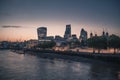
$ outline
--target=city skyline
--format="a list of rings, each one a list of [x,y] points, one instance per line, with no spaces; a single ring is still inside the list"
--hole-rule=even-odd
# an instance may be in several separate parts
[[[109,32],[103,29],[99,35],[98,35],[96,31],[92,32],[92,31],[88,34],[87,35],[87,36],[89,39],[92,33],[92,36],[97,36],[95,35],[102,36],[103,36],[103,31],[105,35],[107,32],[109,35]],[[56,35],[51,35],[47,34],[48,32],[46,29],[46,36],[53,36],[55,39],[55,36],[60,36],[60,37],[65,38],[66,30],[66,28],[63,33],[64,33],[62,36],[60,35],[54,34]],[[81,35],[82,35],[81,31],[85,29],[83,28],[81,28],[78,35],[71,33],[70,36],[67,37],[72,37],[72,35],[76,35],[76,36],[79,40]],[[36,33],[37,38],[32,38],[28,39],[29,40],[32,39],[36,39],[37,40],[38,39],[39,40],[38,36],[39,32],[38,34],[38,29],[39,29],[42,28],[46,28],[47,30],[47,27],[42,27],[44,26],[36,28],[36,31],[37,35]],[[27,40],[27,39],[24,39],[22,40],[22,38],[20,38],[13,40],[9,40],[9,39],[8,37],[6,41],[22,41]],[[71,28],[71,24],[67,25],[66,26],[66,27],[70,25],[70,29]],[[8,27],[13,27],[12,25]],[[43,32],[44,32],[44,30],[42,31],[42,29],[40,30]],[[6,29],[8,26],[6,26],[5,25]],[[15,27],[19,27],[18,26],[14,26]],[[88,33],[87,30],[86,32]],[[0,40],[3,41],[5,40]],[[71,29],[70,30],[71,32]],[[67,35],[68,35],[68,34],[67,33]]]
[[[119,6],[120,1],[118,0],[102,0],[98,1],[94,0],[89,1],[87,0],[62,0],[29,0],[31,1],[27,0],[1,0],[0,3],[0,41],[3,40],[20,40],[18,39],[24,40],[33,39],[37,39],[37,32],[36,28],[44,26],[47,27],[48,31],[47,33],[50,37],[51,36],[59,35],[63,37],[64,35],[65,30],[65,26],[68,24],[71,24],[71,32],[72,34],[76,34],[78,38],[80,36],[80,32],[83,27],[88,33],[88,37],[91,31],[99,35],[103,35],[102,34],[103,29],[111,34],[115,34],[119,36],[120,36],[119,29],[120,31],[120,25],[119,20],[120,22],[120,15],[119,17],[120,11],[120,4]]]

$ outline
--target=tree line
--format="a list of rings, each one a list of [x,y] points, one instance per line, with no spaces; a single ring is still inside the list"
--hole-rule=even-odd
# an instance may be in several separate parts
[[[99,50],[98,51],[99,54],[101,50],[104,49],[109,49],[113,48],[114,49],[114,53],[117,53],[120,49],[120,37],[116,35],[113,34],[109,36],[95,36],[91,38],[90,38],[87,40],[88,46],[89,47],[93,48],[93,52],[94,54],[95,50]]]

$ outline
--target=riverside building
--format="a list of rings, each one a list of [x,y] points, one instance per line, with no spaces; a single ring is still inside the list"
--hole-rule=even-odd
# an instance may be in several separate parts
[[[37,27],[37,32],[39,42],[41,40],[45,40],[47,35],[47,28],[45,27],[39,27],[38,29]]]

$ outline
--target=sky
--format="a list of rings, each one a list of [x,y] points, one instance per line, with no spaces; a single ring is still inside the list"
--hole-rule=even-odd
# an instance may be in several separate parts
[[[84,28],[88,33],[88,38],[91,31],[93,34],[98,33],[96,34],[101,35],[103,30],[109,32],[109,34],[115,34],[119,36],[120,36],[120,0],[0,0],[0,41],[5,40],[9,40],[13,41],[18,40],[22,40],[37,39],[37,28],[42,26],[47,27],[47,35],[49,36],[53,36],[58,35],[63,36],[65,31],[65,28],[67,24],[71,24],[72,34],[77,34],[77,37],[79,37],[81,29]]]

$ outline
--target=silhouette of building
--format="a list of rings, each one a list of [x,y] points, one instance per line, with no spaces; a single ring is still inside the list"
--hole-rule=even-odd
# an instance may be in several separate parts
[[[78,39],[77,38],[76,34],[72,34],[72,38],[74,39]]]
[[[85,41],[87,40],[87,31],[85,31],[82,27],[80,34],[80,37],[79,38],[81,42],[82,40]]]
[[[70,41],[73,42],[79,42],[79,39],[78,39],[76,34],[72,34],[71,39]]]
[[[95,37],[97,37],[97,34],[95,32]]]
[[[41,27],[37,28],[38,40],[42,40],[46,39],[47,33],[47,28],[45,27]]]
[[[86,31],[82,28],[81,30],[79,39],[82,45],[80,46],[86,46],[87,44],[87,31]]]
[[[54,36],[47,36],[46,39],[47,40],[53,41],[54,40]]]
[[[92,38],[93,37],[93,33],[91,32],[90,34],[90,38]]]
[[[70,37],[71,37],[71,25],[66,25],[66,30],[65,31],[64,38],[67,39]]]
[[[58,35],[55,36],[55,41],[64,41],[64,38]]]
[[[107,38],[109,35],[109,33],[107,31],[106,34]]]
[[[66,43],[67,44],[66,40],[62,37],[58,35],[56,35],[55,38],[54,42],[55,41],[56,42],[56,46],[63,47],[65,47]]]
[[[105,36],[105,32],[103,28],[102,36]]]
[[[25,46],[26,44],[25,48],[31,48],[37,45],[38,45],[38,40],[32,39],[31,39],[25,42]]]
[[[109,35],[109,33],[104,31],[104,30],[103,28],[102,36],[108,37]]]

